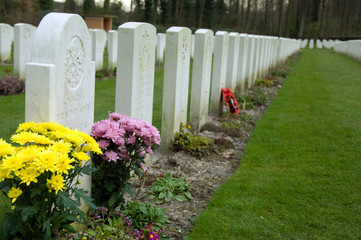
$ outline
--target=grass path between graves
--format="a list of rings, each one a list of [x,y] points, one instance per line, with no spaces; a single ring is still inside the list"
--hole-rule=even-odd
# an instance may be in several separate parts
[[[306,49],[276,97],[263,116],[257,123],[240,164],[234,175],[217,190],[207,208],[195,221],[195,225],[187,240],[236,239],[361,239],[361,100],[361,63],[328,50],[310,50]]]

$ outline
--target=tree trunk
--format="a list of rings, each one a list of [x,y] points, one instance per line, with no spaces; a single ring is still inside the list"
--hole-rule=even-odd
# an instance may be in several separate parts
[[[201,5],[200,15],[199,19],[198,28],[201,28],[202,24],[203,17],[203,13],[205,4],[205,0],[202,0]]]
[[[319,38],[323,38],[323,34],[322,30],[324,19],[324,14],[327,1],[328,0],[322,0],[321,2],[320,15],[320,19],[319,32],[318,36]]]
[[[340,37],[344,36],[343,35],[344,30],[345,26],[345,21],[347,9],[346,2],[345,0],[345,3],[343,7],[343,12],[341,22]]]
[[[130,0],[130,9],[128,17],[128,21],[131,21],[132,17],[133,9],[133,4],[134,0]]]
[[[257,33],[258,17],[258,0],[254,0],[255,17],[254,26],[253,33],[255,34]]]
[[[251,4],[251,0],[248,0],[247,5],[246,13],[245,24],[246,28],[246,32],[248,32],[249,28],[250,20],[250,14]]]
[[[269,0],[265,0],[265,10],[264,8],[265,12],[265,17],[264,21],[265,21],[264,25],[265,27],[264,31],[266,35],[269,35],[268,22],[268,14],[269,4]]]
[[[108,13],[109,8],[110,0],[104,0],[103,8],[105,13]]]
[[[350,26],[350,17],[352,9],[352,0],[349,0],[349,7],[347,13],[346,12],[347,17],[346,30],[346,38],[350,37],[349,36]]]
[[[285,25],[286,33],[286,37],[289,37],[289,23],[291,20],[291,16],[290,18],[291,13],[290,9],[292,2],[292,0],[289,0],[288,2],[287,11],[287,15],[286,13],[287,17],[286,26]]]
[[[157,14],[158,4],[158,0],[153,0],[153,18],[152,22],[154,26],[156,24]]]
[[[280,37],[282,33],[282,22],[283,6],[283,0],[279,0],[278,2],[279,6],[279,10],[278,25],[278,37]]]

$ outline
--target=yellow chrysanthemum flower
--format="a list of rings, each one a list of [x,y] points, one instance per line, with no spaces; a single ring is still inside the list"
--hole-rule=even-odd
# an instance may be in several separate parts
[[[87,153],[81,152],[74,152],[72,155],[72,156],[81,161],[88,161],[90,158],[91,157],[86,154]]]
[[[64,188],[65,190],[65,181],[61,174],[55,174],[53,175],[52,175],[51,179],[47,179],[47,186],[51,188],[49,189],[55,190],[55,192],[57,195],[58,191],[63,191]]]
[[[22,159],[15,155],[16,156],[10,156],[3,159],[2,164],[1,164],[3,168],[8,169],[11,173],[11,171],[15,173],[17,175],[19,169],[23,167],[24,163]]]
[[[27,162],[32,161],[38,157],[38,156],[45,148],[40,146],[34,145],[30,145],[30,146],[19,148],[19,150],[17,154],[17,156],[23,160],[23,162]]]
[[[84,139],[78,134],[74,131],[69,131],[65,137],[70,142],[77,146],[78,146],[85,143]]]
[[[53,142],[52,140],[44,136],[40,135],[36,133],[24,132],[20,132],[22,133],[14,134],[11,138],[12,141],[20,144],[23,145],[27,143],[34,143],[46,145],[48,144],[52,144]]]
[[[5,180],[5,178],[13,178],[11,174],[11,171],[6,168],[4,168],[0,163],[0,182]]]
[[[45,171],[49,171],[54,172],[57,170],[56,164],[58,160],[57,159],[59,156],[59,154],[53,151],[49,150],[45,150],[41,152],[35,160],[34,158],[34,164],[39,172],[42,173]]]
[[[62,154],[57,160],[56,167],[57,165],[57,171],[60,173],[68,174],[68,170],[75,168],[73,167],[75,166],[71,165],[72,162],[76,162],[75,161],[74,159],[70,159],[67,154]]]
[[[70,143],[62,141],[64,140],[59,140],[61,141],[55,142],[50,148],[49,146],[49,150],[53,150],[59,153],[63,154],[65,153],[69,153],[72,147],[73,146]]]
[[[14,203],[19,196],[23,193],[21,189],[19,188],[12,187],[7,195],[8,195],[8,197],[12,199],[12,203]]]
[[[14,147],[10,144],[8,143],[4,140],[0,138],[0,157],[2,156],[11,155],[15,154],[15,147]]]
[[[26,131],[32,128],[35,123],[33,122],[27,122],[19,124],[18,128],[17,128],[16,132],[19,133],[23,131]]]
[[[31,182],[37,183],[38,182],[37,178],[40,174],[41,173],[37,171],[32,168],[28,167],[29,168],[25,168],[19,171],[18,175],[19,179],[20,177],[21,183],[25,183],[28,187],[29,186]]]
[[[93,151],[93,152],[98,154],[102,154],[102,153],[101,149],[100,149],[98,144],[93,137],[90,136],[84,132],[82,132],[78,131],[78,132],[81,136],[86,142],[89,148],[88,152],[89,151]],[[83,151],[86,151],[84,148]]]

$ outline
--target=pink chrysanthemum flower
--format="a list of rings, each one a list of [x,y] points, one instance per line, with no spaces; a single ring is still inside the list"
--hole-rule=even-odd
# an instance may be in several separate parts
[[[99,147],[104,149],[108,147],[110,143],[109,142],[108,140],[102,139],[98,141],[97,142],[99,146]]]
[[[106,151],[104,155],[107,160],[110,161],[116,162],[117,159],[119,159],[119,157],[117,153],[112,150],[108,151]]]

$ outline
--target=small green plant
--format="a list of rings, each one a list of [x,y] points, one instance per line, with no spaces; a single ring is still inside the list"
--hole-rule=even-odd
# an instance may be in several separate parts
[[[287,67],[283,65],[281,65],[271,69],[271,75],[274,76],[286,78],[290,73],[292,71]]]
[[[89,214],[89,224],[87,228],[83,231],[76,234],[69,235],[65,233],[60,232],[56,235],[57,239],[63,239],[78,240],[90,239],[94,240],[113,239],[122,239],[137,240],[141,239],[146,240],[155,240],[159,239],[160,231],[155,231],[154,224],[147,225],[143,228],[134,228],[132,224],[132,219],[126,216],[119,212],[108,212],[108,208],[100,207],[93,212]]]
[[[176,133],[173,142],[173,150],[175,151],[179,151],[184,150],[192,155],[199,157],[205,156],[205,155],[214,150],[214,143],[211,139],[200,136],[195,135],[190,132],[186,132],[182,124],[181,129],[181,131]]]
[[[249,95],[246,96],[242,95],[236,93],[236,98],[242,108],[244,107],[246,109],[255,109],[257,105],[258,106],[266,105],[269,100],[269,97],[267,93],[264,89],[260,88],[255,88],[254,90],[249,92]]]
[[[166,177],[164,178],[157,178],[155,183],[151,186],[150,191],[151,195],[151,199],[156,199],[156,203],[159,204],[165,202],[169,202],[173,200],[174,199],[181,202],[190,200],[192,197],[189,191],[190,185],[190,184],[185,182],[183,177],[177,178],[173,177],[171,173],[168,173]]]
[[[133,201],[135,202],[128,201],[123,212],[123,214],[131,219],[131,225],[135,228],[139,229],[143,229],[147,226],[153,224],[156,230],[162,230],[168,222],[168,219],[166,215],[166,209],[161,209],[149,202],[145,202]]]
[[[240,121],[239,121],[232,119],[232,120],[225,122],[221,123],[221,127],[223,127],[233,129],[238,129],[242,128],[245,124],[244,122]]]
[[[266,87],[270,87],[274,85],[274,81],[270,79],[265,78],[263,79],[257,79],[255,83],[256,86]]]

